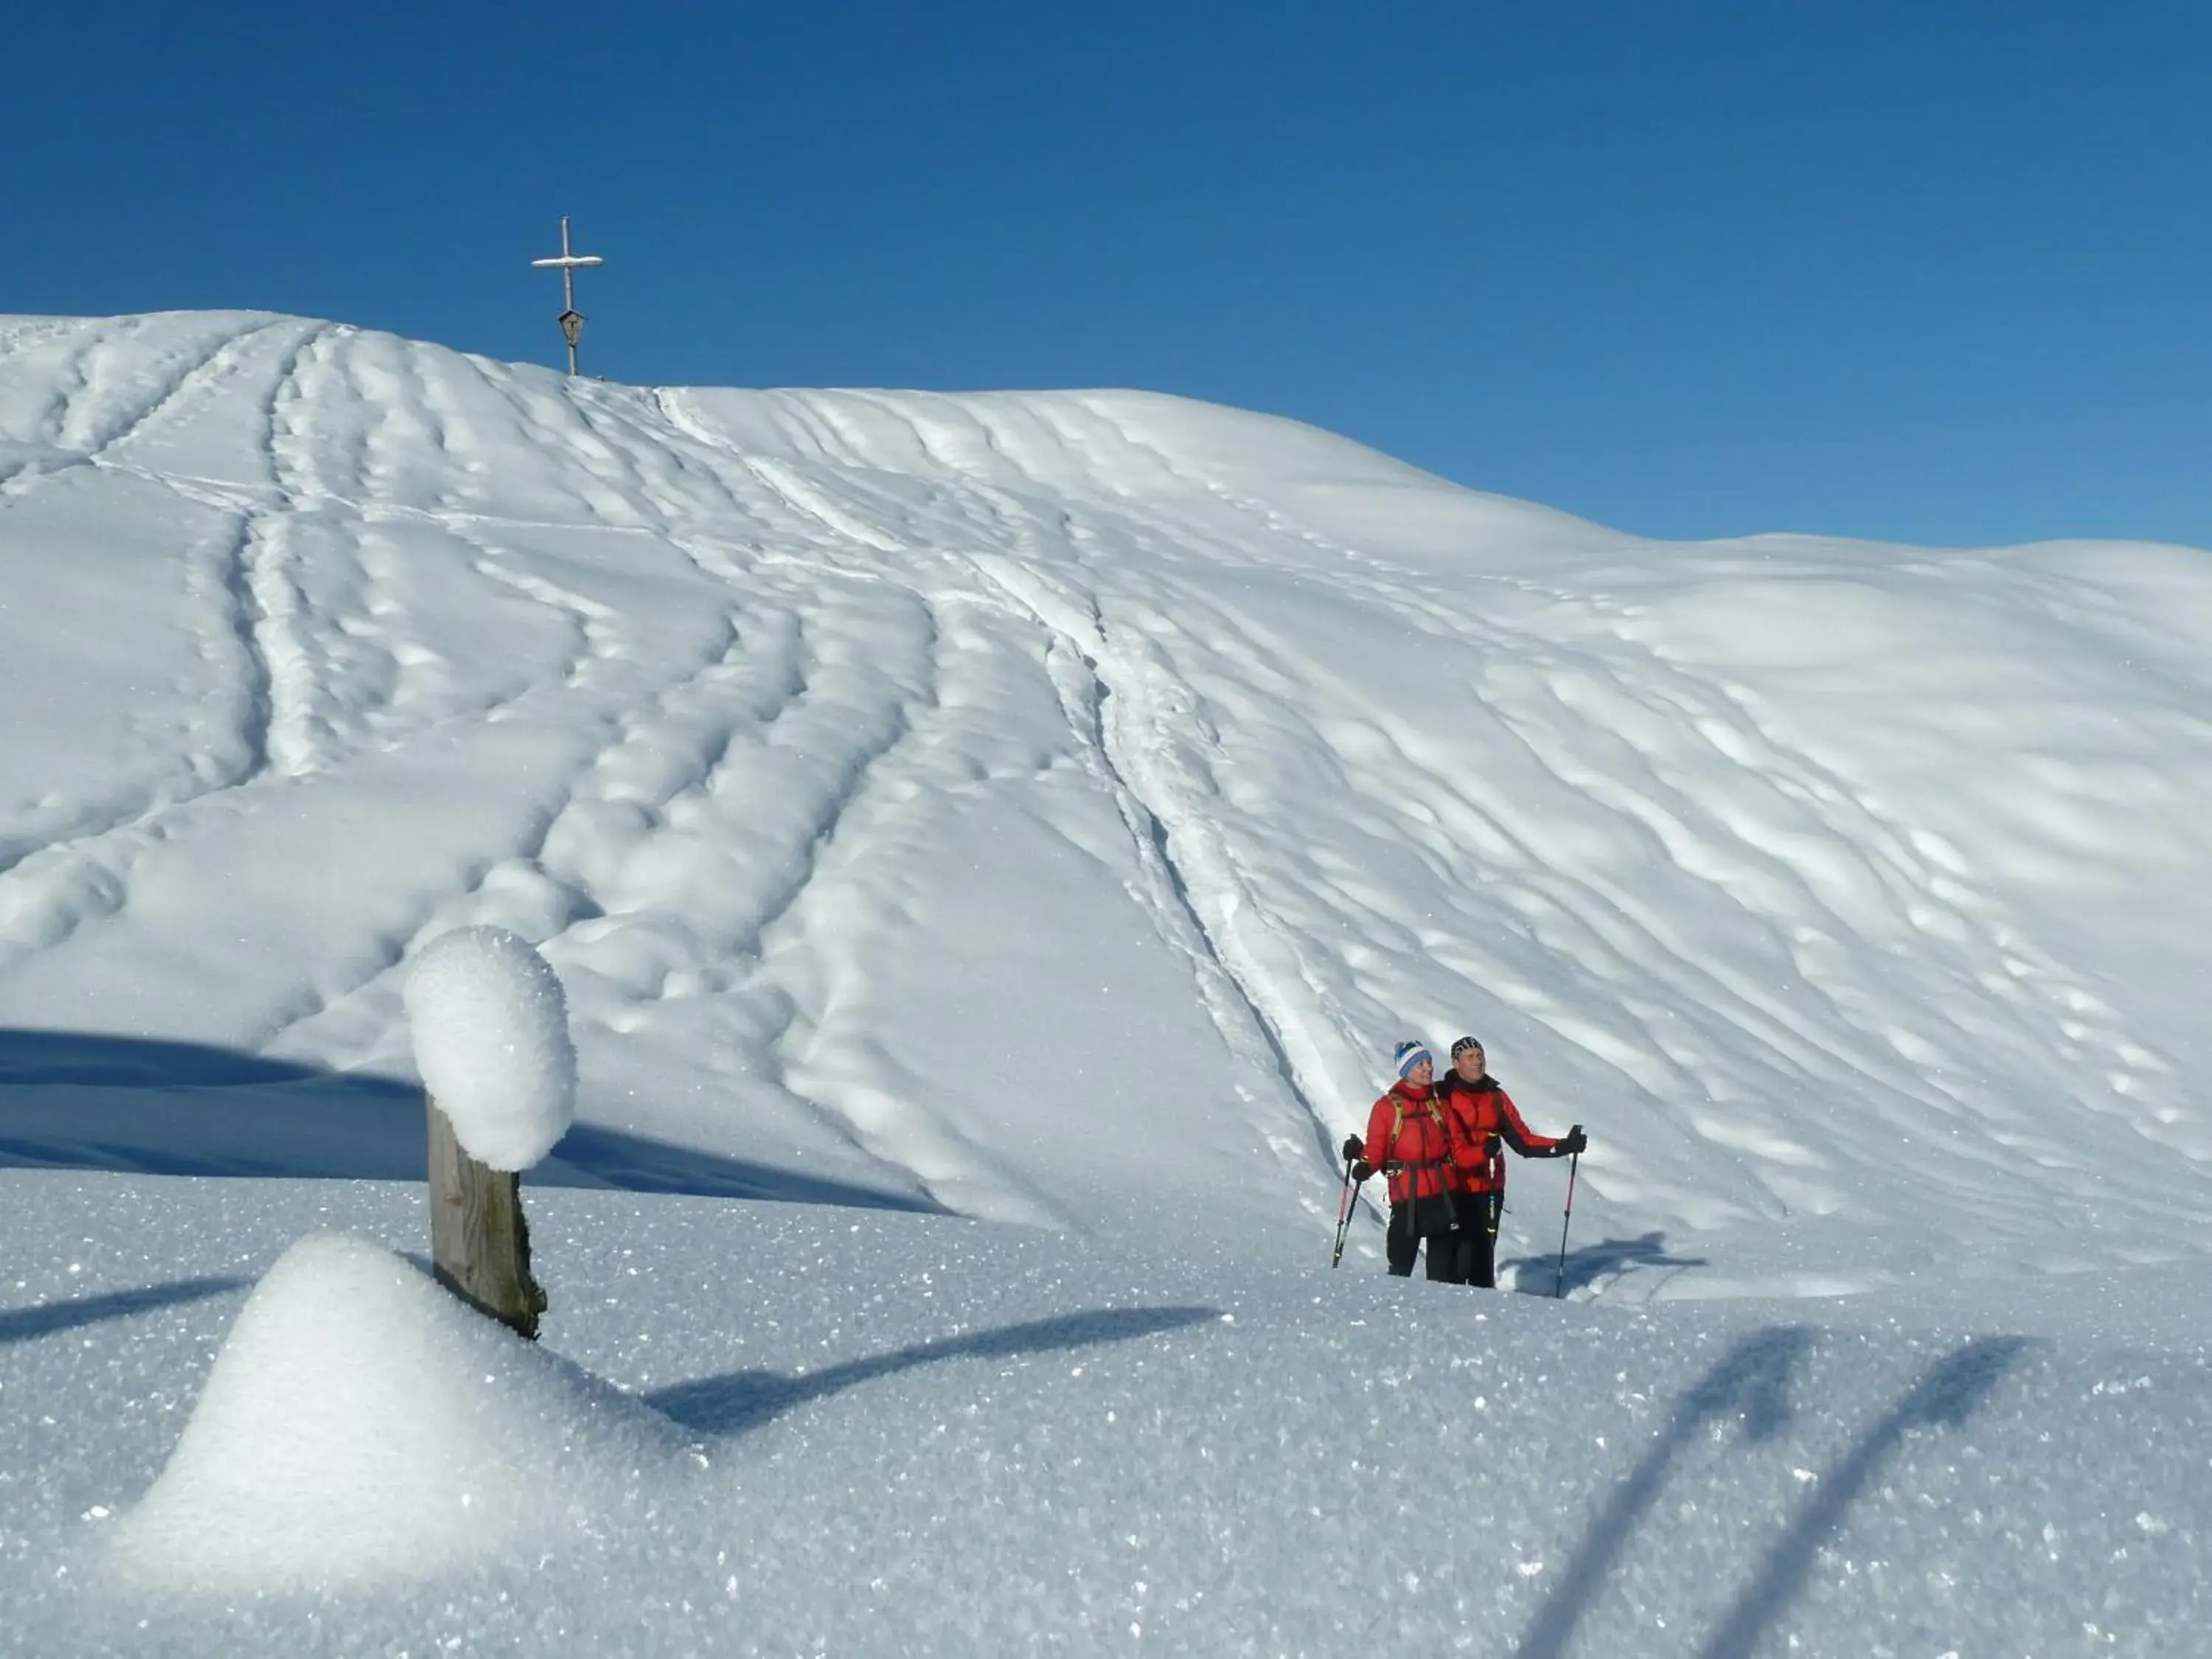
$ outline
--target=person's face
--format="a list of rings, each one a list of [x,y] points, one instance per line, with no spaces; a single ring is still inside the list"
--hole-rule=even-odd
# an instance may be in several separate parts
[[[1464,1082],[1474,1083],[1479,1081],[1484,1074],[1486,1063],[1484,1049],[1478,1046],[1462,1051],[1453,1061],[1456,1073]]]
[[[1432,1060],[1425,1059],[1416,1063],[1407,1075],[1407,1080],[1416,1087],[1429,1087],[1433,1080],[1434,1068]]]

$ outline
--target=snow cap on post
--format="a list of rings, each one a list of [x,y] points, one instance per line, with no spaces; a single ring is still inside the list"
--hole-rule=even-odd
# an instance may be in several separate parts
[[[575,1062],[561,981],[537,950],[515,934],[496,927],[474,927],[441,935],[417,956],[406,977],[404,996],[418,1072],[428,1094],[450,1120],[460,1144],[471,1157],[496,1170],[519,1173],[536,1164],[556,1144],[573,1122],[576,1087]]]

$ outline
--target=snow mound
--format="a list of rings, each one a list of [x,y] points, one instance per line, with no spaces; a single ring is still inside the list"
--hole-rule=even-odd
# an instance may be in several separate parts
[[[566,1133],[574,1117],[576,1066],[562,989],[557,975],[532,946],[509,931],[492,927],[474,927],[444,934],[422,952],[407,976],[404,995],[419,1074],[471,1156],[498,1170],[522,1171],[538,1163]]]
[[[359,1237],[326,1233],[301,1239],[275,1264],[241,1311],[168,1464],[116,1534],[119,1565],[161,1578],[204,1584],[336,1582],[421,1576],[502,1556],[619,1512],[650,1491],[661,1497],[697,1470],[704,1458],[665,1419],[571,1364],[471,1312],[404,1260]]]

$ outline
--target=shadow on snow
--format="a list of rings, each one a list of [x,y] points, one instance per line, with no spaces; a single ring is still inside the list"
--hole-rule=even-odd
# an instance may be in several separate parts
[[[1642,1522],[1653,1511],[1680,1457],[1720,1421],[1735,1419],[1747,1443],[1768,1442],[1784,1431],[1794,1417],[1790,1385],[1814,1346],[1814,1332],[1800,1326],[1757,1330],[1741,1338],[1678,1402],[1656,1439],[1595,1516],[1517,1650],[1516,1659],[1565,1659],[1578,1624]],[[1962,1427],[2006,1374],[2036,1345],[2023,1338],[1984,1338],[1970,1340],[1931,1366],[1903,1396],[1818,1475],[1805,1501],[1698,1652],[1699,1659],[1748,1659],[1808,1582],[1821,1547],[1839,1530],[1853,1504],[1913,1429]]]
[[[1819,1476],[1810,1496],[1703,1649],[1699,1659],[1749,1659],[1762,1638],[1810,1577],[1820,1548],[1838,1530],[1848,1510],[1913,1428],[1962,1428],[2007,1373],[2037,1344],[2026,1338],[2002,1337],[1970,1340],[1929,1369],[1915,1386]]]
[[[181,1042],[36,1030],[0,1030],[0,1167],[82,1169],[137,1174],[423,1181],[425,1095],[416,1083],[371,1074],[333,1073],[307,1064]],[[941,1212],[941,1206],[918,1194],[804,1175],[580,1122],[530,1177],[532,1183]]]
[[[952,1360],[1046,1353],[1129,1340],[1220,1318],[1218,1310],[1192,1305],[1158,1308],[1099,1310],[1034,1321],[969,1334],[939,1339],[796,1376],[763,1370],[738,1371],[662,1388],[640,1396],[662,1413],[696,1431],[732,1435],[759,1426],[782,1413],[851,1387],[927,1364]]]
[[[245,1290],[251,1282],[243,1279],[210,1277],[174,1281],[163,1285],[96,1294],[25,1308],[0,1310],[0,1346],[31,1340],[106,1321]]]
[[[1562,1281],[1565,1291],[1571,1293],[1644,1269],[1686,1270],[1707,1265],[1706,1258],[1680,1257],[1667,1251],[1664,1232],[1654,1231],[1632,1238],[1613,1238],[1571,1249],[1565,1255],[1563,1275],[1558,1255],[1522,1257],[1510,1264],[1512,1289],[1521,1293],[1553,1296]]]

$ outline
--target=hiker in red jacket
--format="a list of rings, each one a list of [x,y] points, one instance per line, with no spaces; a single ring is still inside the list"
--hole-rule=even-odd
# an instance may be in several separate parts
[[[1410,1277],[1422,1240],[1428,1240],[1427,1278],[1456,1284],[1461,1251],[1455,1237],[1456,1176],[1450,1130],[1443,1110],[1433,1091],[1434,1058],[1425,1045],[1410,1041],[1398,1045],[1394,1058],[1399,1080],[1371,1108],[1365,1139],[1348,1138],[1342,1150],[1356,1180],[1364,1181],[1379,1169],[1387,1175],[1391,1207],[1386,1237],[1386,1254],[1391,1275]]]
[[[1528,1129],[1507,1092],[1487,1073],[1485,1050],[1475,1038],[1462,1036],[1451,1046],[1453,1066],[1434,1093],[1443,1104],[1451,1134],[1462,1224],[1454,1239],[1459,1255],[1452,1279],[1485,1288],[1494,1288],[1496,1239],[1505,1183],[1504,1145],[1523,1158],[1559,1158],[1580,1153],[1588,1143],[1580,1124],[1559,1139],[1538,1135]]]

